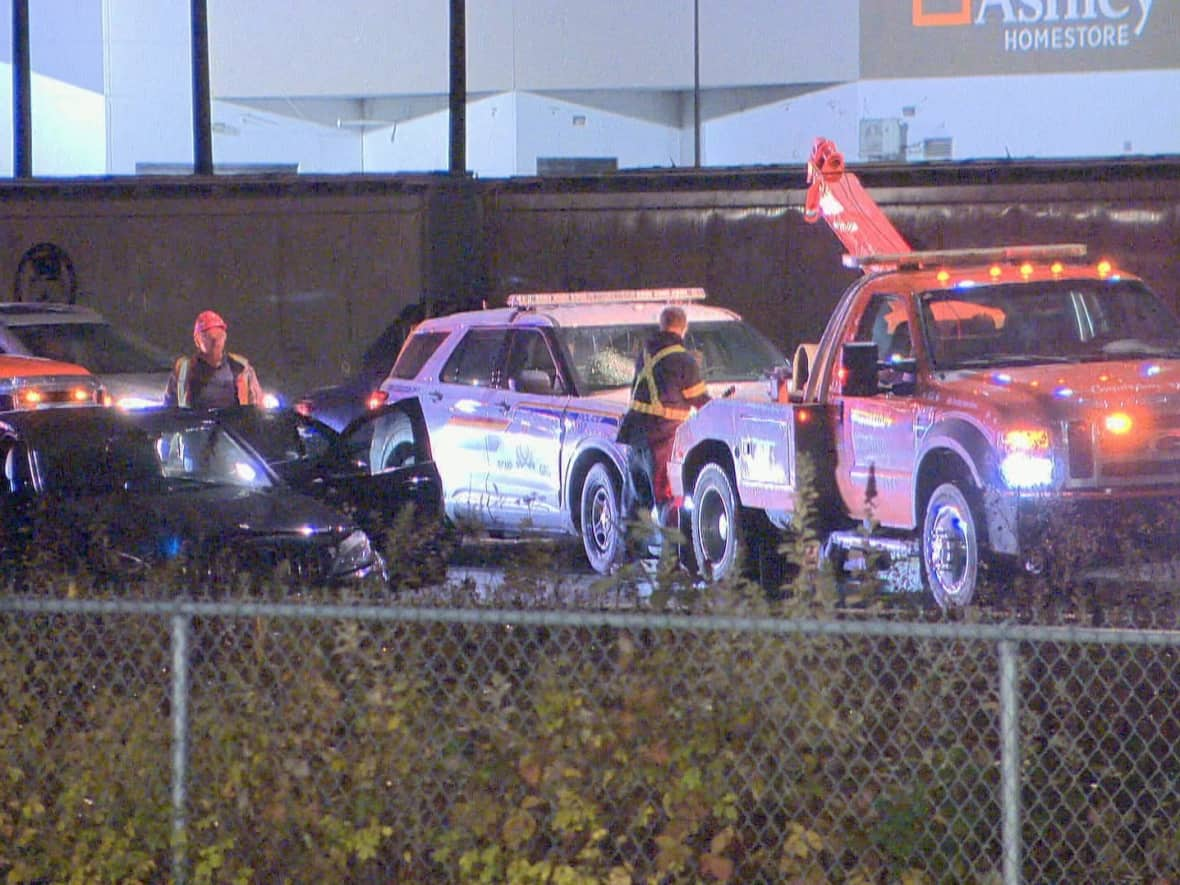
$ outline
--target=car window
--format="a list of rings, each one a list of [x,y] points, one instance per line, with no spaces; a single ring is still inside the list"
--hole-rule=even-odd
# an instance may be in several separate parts
[[[561,394],[565,392],[563,382],[558,371],[556,363],[544,334],[538,329],[516,329],[512,335],[502,385],[519,392],[537,394]]]
[[[158,460],[153,469],[165,477],[182,479],[204,484],[241,486],[251,488],[268,488],[271,484],[270,478],[261,463],[224,430],[214,426],[202,425],[178,431],[166,431],[154,437],[151,441]]]
[[[456,347],[454,352],[448,360],[441,375],[442,382],[478,386],[491,386],[495,383],[500,362],[500,356],[503,351],[509,330],[504,328],[470,329]]]
[[[415,378],[425,364],[449,335],[446,331],[437,332],[421,332],[410,337],[397,359],[392,372],[394,377],[407,380]]]
[[[48,323],[32,325],[10,326],[8,330],[32,355],[78,364],[97,374],[148,373],[167,372],[172,369],[172,357],[163,350],[105,323]]]

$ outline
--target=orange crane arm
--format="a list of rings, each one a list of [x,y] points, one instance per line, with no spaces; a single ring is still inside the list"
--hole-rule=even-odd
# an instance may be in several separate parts
[[[812,224],[822,218],[844,246],[850,256],[861,259],[881,255],[897,255],[912,252],[911,248],[863,186],[856,175],[846,170],[843,156],[830,139],[816,138],[807,166],[808,187],[803,217]],[[864,265],[866,270],[871,269],[870,265]]]

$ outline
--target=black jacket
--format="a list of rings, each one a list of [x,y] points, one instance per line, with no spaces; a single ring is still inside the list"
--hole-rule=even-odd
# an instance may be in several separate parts
[[[627,444],[647,443],[672,437],[679,425],[689,416],[691,408],[701,406],[710,399],[700,375],[700,369],[695,357],[684,348],[681,336],[671,332],[657,332],[645,344],[637,358],[630,407],[620,426],[618,441]]]

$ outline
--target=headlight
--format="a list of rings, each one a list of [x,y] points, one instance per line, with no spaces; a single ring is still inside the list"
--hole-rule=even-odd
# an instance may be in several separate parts
[[[161,406],[161,400],[142,396],[128,395],[117,399],[115,405],[119,408],[125,410],[139,410]]]
[[[1006,486],[1015,489],[1031,489],[1049,486],[1053,479],[1053,461],[1050,445],[1051,438],[1048,430],[1023,428],[1006,431],[1001,440],[1001,454],[1000,471]]]
[[[358,529],[352,532],[338,547],[331,571],[333,577],[355,576],[360,577],[370,573],[374,568],[383,566],[383,562],[372,546],[370,539],[364,531]]]
[[[262,405],[264,409],[271,410],[281,408],[282,405],[281,400],[278,395],[268,392],[264,392]]]

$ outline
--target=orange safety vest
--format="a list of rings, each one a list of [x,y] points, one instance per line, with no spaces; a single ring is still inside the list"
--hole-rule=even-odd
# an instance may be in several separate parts
[[[236,354],[227,352],[225,357],[236,362],[241,366],[241,370],[234,375],[235,392],[239,405],[245,405],[257,404],[251,389],[251,378],[253,371],[247,360],[243,357]],[[178,359],[175,369],[177,377],[177,405],[181,408],[189,408],[191,404],[188,377],[192,362],[192,357],[185,356]]]

